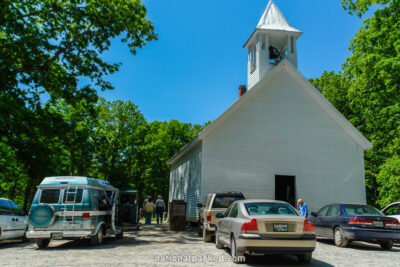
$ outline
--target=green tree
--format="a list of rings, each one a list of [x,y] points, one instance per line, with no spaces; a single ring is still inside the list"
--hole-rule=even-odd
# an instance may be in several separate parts
[[[120,36],[122,41],[126,43],[133,54],[148,42],[157,38],[151,21],[146,18],[146,9],[140,0],[79,0],[75,1],[43,0],[3,0],[0,6],[0,131],[1,152],[16,160],[16,169],[22,171],[24,179],[19,180],[15,188],[23,188],[23,207],[27,208],[36,186],[44,176],[51,175],[84,173],[90,167],[85,163],[90,163],[90,141],[86,140],[91,133],[85,121],[79,121],[79,113],[72,114],[73,110],[56,111],[60,107],[58,101],[64,99],[66,105],[73,105],[76,110],[94,112],[93,106],[97,101],[96,89],[105,90],[114,88],[103,76],[118,71],[120,63],[108,63],[101,58],[101,54],[109,49],[111,39]],[[4,179],[13,179],[13,172],[3,172]],[[46,104],[43,99],[48,99]]]

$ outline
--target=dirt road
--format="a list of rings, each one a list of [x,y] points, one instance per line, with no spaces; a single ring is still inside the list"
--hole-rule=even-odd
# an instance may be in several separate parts
[[[0,244],[0,266],[117,266],[185,266],[189,265],[194,266],[205,265],[210,266],[237,266],[230,261],[228,249],[217,250],[213,243],[203,243],[195,231],[177,232],[168,232],[166,225],[143,226],[141,231],[126,233],[123,239],[110,238],[101,246],[95,247],[91,246],[88,240],[66,241],[52,241],[47,249],[38,250],[35,243],[8,242]],[[317,242],[317,247],[313,254],[313,260],[309,265],[299,264],[295,256],[275,256],[253,257],[248,258],[248,262],[239,266],[367,266],[400,266],[400,247],[396,247],[389,251],[382,251],[379,246],[365,243],[354,242],[347,248],[336,248],[331,242]]]

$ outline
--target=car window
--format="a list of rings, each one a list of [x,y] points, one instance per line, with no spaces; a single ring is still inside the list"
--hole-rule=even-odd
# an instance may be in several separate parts
[[[395,204],[397,205],[393,205],[384,210],[383,213],[386,215],[395,215],[399,214],[399,204]]]
[[[283,203],[245,203],[244,205],[249,215],[283,215],[294,216],[298,216],[298,214],[290,205]]]
[[[216,196],[214,199],[212,206],[212,208],[226,208],[232,203],[237,200],[241,200],[245,198],[242,196]]]
[[[83,189],[82,189],[68,188],[70,189],[66,189],[64,193],[63,203],[68,204],[81,203],[82,201],[83,193]]]
[[[8,209],[7,210],[12,208],[10,205],[9,201],[4,199],[0,199],[0,208],[4,209]]]
[[[9,215],[13,213],[10,205],[9,201],[4,199],[0,199],[0,214],[3,215]]]
[[[338,216],[339,214],[339,206],[337,205],[332,205],[327,213],[326,216]]]
[[[231,217],[236,218],[238,214],[238,204],[234,204],[230,211],[230,212],[228,216],[229,217]]]
[[[373,207],[368,205],[353,205],[347,204],[342,206],[346,214],[351,215],[378,215],[382,216],[384,214],[380,212],[380,211]]]
[[[329,204],[328,206],[326,206],[321,209],[317,212],[317,214],[319,217],[324,216],[326,216],[327,213],[329,208],[330,208]]]
[[[9,199],[9,203],[11,207],[11,208],[16,209],[20,209],[18,205],[12,201],[10,200]]]
[[[40,202],[40,203],[53,204],[58,203],[59,201],[60,193],[60,189],[42,189],[41,193]]]
[[[228,217],[229,214],[231,210],[233,205],[230,205],[226,210],[224,214],[224,217]]]

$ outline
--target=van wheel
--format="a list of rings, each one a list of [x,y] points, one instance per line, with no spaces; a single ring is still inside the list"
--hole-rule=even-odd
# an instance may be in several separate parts
[[[41,249],[45,248],[49,245],[50,241],[50,239],[36,239],[36,243],[39,249]]]
[[[116,238],[122,239],[123,237],[123,230],[121,230],[119,234],[116,235]]]
[[[103,227],[100,227],[96,235],[91,236],[91,245],[101,245],[103,242]]]
[[[299,262],[304,263],[309,263],[311,261],[312,257],[312,253],[304,253],[306,254],[298,255],[297,255]]]
[[[336,227],[334,231],[334,242],[336,246],[341,247],[346,247],[348,244],[348,240],[346,240],[344,235],[343,232],[340,227]]]
[[[203,225],[203,232],[202,230],[203,234],[203,241],[206,242],[210,242],[212,238],[212,235],[210,231],[205,230],[205,228]]]

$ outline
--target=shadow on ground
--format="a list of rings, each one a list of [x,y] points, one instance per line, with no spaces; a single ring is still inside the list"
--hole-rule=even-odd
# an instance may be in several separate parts
[[[170,243],[189,244],[193,244],[198,243],[200,239],[195,231],[190,227],[187,231],[177,232],[172,232],[168,231],[168,226],[165,224],[159,225],[153,224],[155,225],[143,225],[139,231],[125,232],[122,239],[112,237],[104,239],[104,243],[100,246],[94,246],[90,244],[89,238],[70,241],[51,241],[46,250],[78,249],[94,249],[98,250],[103,249],[111,249],[122,246],[127,246],[134,247],[152,244],[166,244]]]
[[[379,244],[363,242],[353,241],[354,242],[350,242],[347,247],[343,248],[344,249],[364,250],[373,251],[383,251]],[[323,243],[329,245],[335,246],[333,241],[332,240],[324,239],[318,239],[318,242]],[[387,252],[391,252],[396,253],[400,252],[400,247],[397,245],[396,245],[390,250],[384,250]]]

